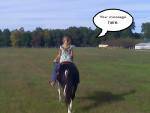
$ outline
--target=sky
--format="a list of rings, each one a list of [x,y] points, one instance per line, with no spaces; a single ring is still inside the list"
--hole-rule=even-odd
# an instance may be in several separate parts
[[[134,17],[135,25],[136,27],[135,32],[141,32],[141,24],[145,22],[150,22],[150,0],[0,0],[0,29],[3,29],[8,28],[12,30],[17,29],[24,26],[25,30],[32,30],[38,27],[53,29],[63,29],[72,26],[80,27],[81,26],[90,27],[94,29],[95,27],[92,20],[93,16],[98,12],[105,9],[111,8],[115,8],[124,10],[128,12]]]

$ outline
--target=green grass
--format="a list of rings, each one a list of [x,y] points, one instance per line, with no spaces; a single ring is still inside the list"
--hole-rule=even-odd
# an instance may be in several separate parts
[[[105,49],[93,48],[75,48],[75,62],[79,69],[81,78],[81,82],[78,89],[76,98],[73,104],[73,113],[150,113],[150,52],[138,51],[122,49],[112,48]],[[0,113],[66,113],[66,109],[65,104],[58,102],[56,89],[50,87],[48,82],[52,66],[53,65],[48,63],[49,59],[51,62],[56,53],[56,49],[29,49],[5,48],[0,50]]]

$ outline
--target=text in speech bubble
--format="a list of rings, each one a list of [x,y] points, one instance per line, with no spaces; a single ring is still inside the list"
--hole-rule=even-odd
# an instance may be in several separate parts
[[[108,9],[104,10],[98,13],[93,17],[93,21],[96,27],[100,28],[101,30],[102,28],[102,32],[97,36],[99,37],[103,36],[109,31],[118,31],[123,30],[127,28],[131,25],[133,21],[133,17],[127,12],[119,9]]]

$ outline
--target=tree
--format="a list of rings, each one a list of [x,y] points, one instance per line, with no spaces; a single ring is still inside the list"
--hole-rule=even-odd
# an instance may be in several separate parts
[[[80,46],[84,47],[85,46],[89,46],[90,42],[91,41],[89,41],[93,34],[93,30],[90,28],[84,27],[80,27],[78,28],[80,32]],[[94,37],[94,39],[95,39],[95,38]]]
[[[31,44],[32,42],[32,47],[44,47],[44,43],[46,42],[44,42],[43,29],[41,28],[36,28],[35,32],[34,30],[32,34],[32,39]]]
[[[89,46],[93,46],[94,47],[99,45],[102,40],[101,39],[105,37],[103,37],[99,38],[98,36],[101,31],[100,29],[96,28],[96,29],[92,31],[91,37],[90,37],[88,42],[89,44]]]
[[[9,29],[4,29],[3,33],[2,34],[3,40],[4,38],[3,43],[4,48],[5,47],[9,47],[11,45],[10,36],[11,33],[10,33]]]
[[[143,37],[141,33],[135,33],[137,32],[133,33],[133,38],[136,39],[142,39]]]
[[[2,32],[0,29],[0,47],[4,46],[3,45],[3,41]]]
[[[20,32],[19,30],[15,30],[11,32],[10,41],[11,39],[11,45],[14,47],[20,47],[21,46],[20,41],[20,35],[21,37]]]
[[[21,35],[20,45],[23,47],[31,47],[31,41],[32,39],[31,34],[28,30],[27,32],[22,32]]]
[[[54,32],[52,33],[53,35],[52,36],[53,42],[52,42],[55,48],[56,47],[57,47],[61,45],[62,43],[63,32],[64,30],[57,29],[52,31]]]
[[[122,38],[126,38],[133,37],[133,31],[135,28],[135,22],[134,22],[130,25],[131,26],[121,31],[120,32],[120,37]]]
[[[90,46],[94,47],[99,45],[99,43],[102,43],[115,42],[115,43],[122,42],[123,38],[128,39],[130,38],[135,39],[140,39],[142,36],[142,34],[137,33],[133,33],[133,31],[135,27],[134,22],[131,26],[124,30],[115,32],[106,32],[108,33],[104,36],[100,38],[97,37],[100,32],[101,34],[101,29],[96,28],[96,29],[93,30],[93,29],[85,27],[70,27],[66,29],[47,29],[37,28],[31,32],[29,31],[25,31],[23,27],[18,30],[14,30],[10,32],[7,28],[3,31],[0,30],[0,47],[6,47],[11,45],[14,47],[58,47],[61,43],[62,45],[62,36],[66,34],[71,36],[72,38],[72,44],[74,44],[76,46],[85,47]],[[149,26],[147,23],[142,25],[142,31],[144,34],[144,36],[149,38]],[[117,40],[117,42],[113,41],[116,40]]]
[[[71,36],[72,36],[72,42],[77,46],[81,46],[81,44],[82,36],[80,30],[76,27],[68,27],[70,28],[66,29],[65,33]]]
[[[150,39],[150,22],[146,22],[148,23],[143,23],[142,26],[142,32],[144,36],[144,38]]]
[[[3,33],[0,29],[0,47],[6,47],[10,46],[10,31],[8,29],[4,29]]]

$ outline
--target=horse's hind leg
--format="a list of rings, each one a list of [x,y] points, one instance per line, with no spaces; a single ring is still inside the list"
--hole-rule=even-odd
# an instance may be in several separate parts
[[[57,91],[58,90],[59,97],[59,101],[60,103],[62,99],[61,94],[61,87],[58,81],[58,87]]]

